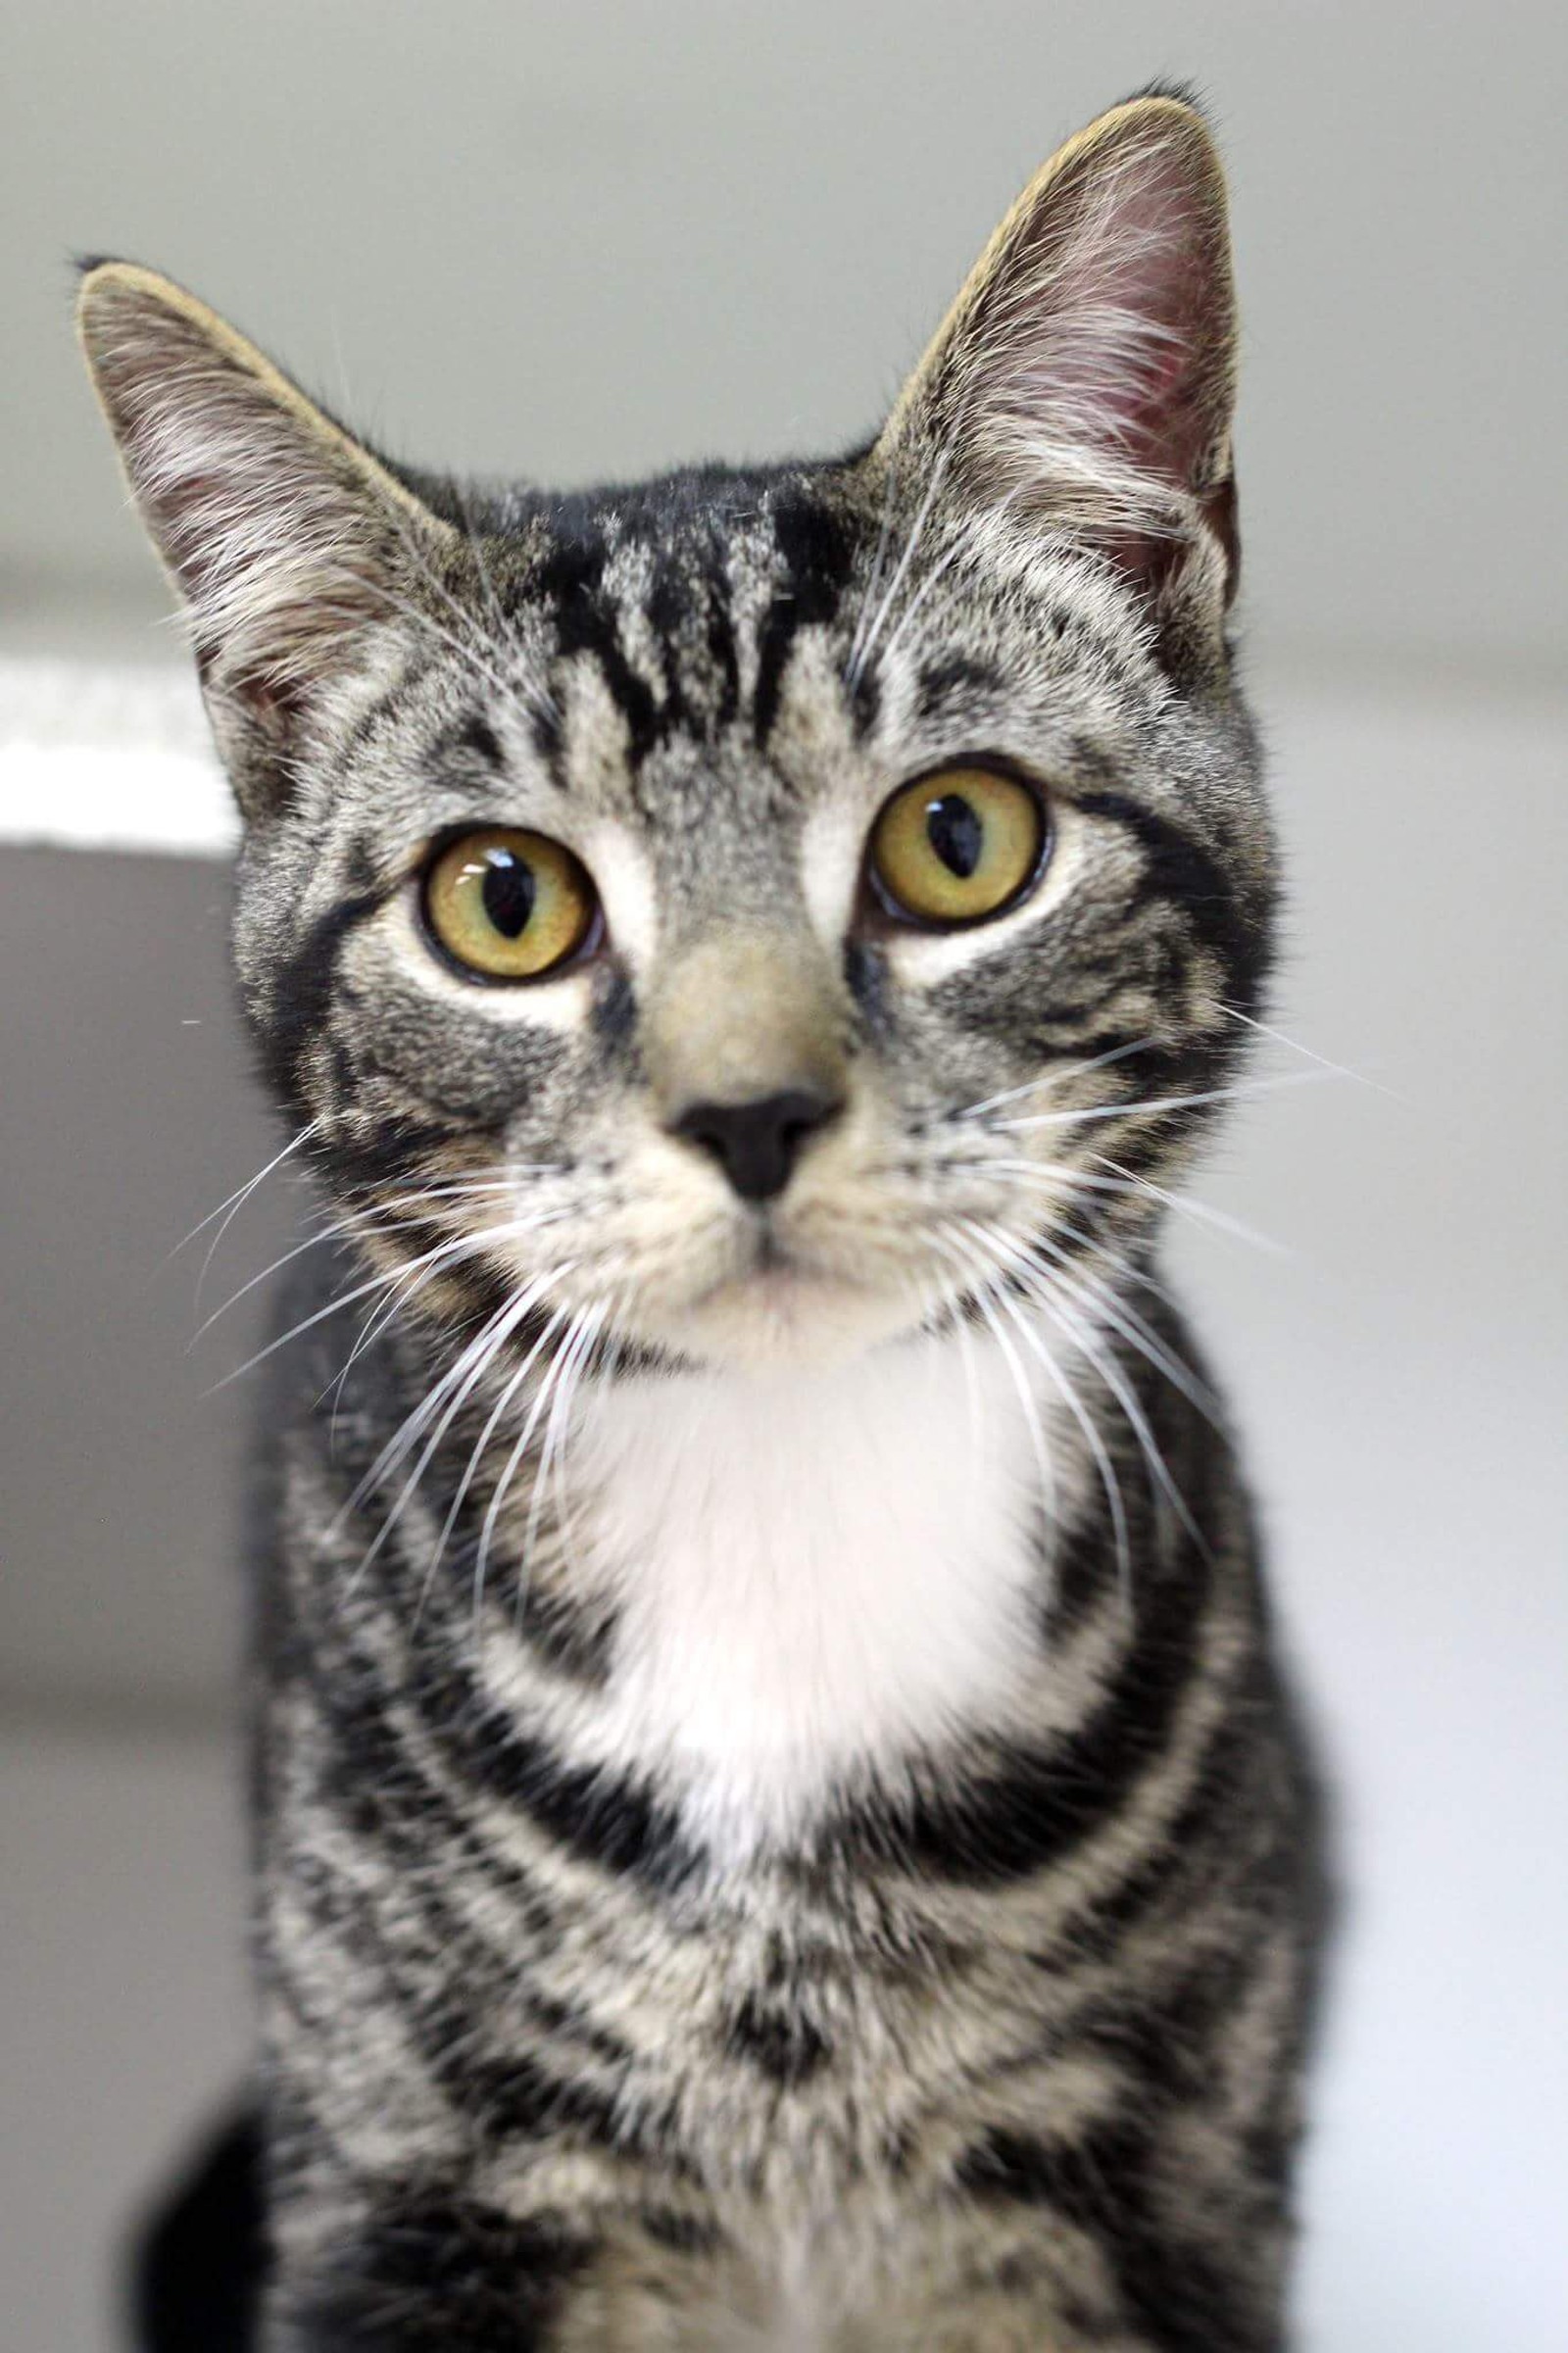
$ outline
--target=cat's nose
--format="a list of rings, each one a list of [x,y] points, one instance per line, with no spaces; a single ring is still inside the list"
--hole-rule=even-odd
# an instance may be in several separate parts
[[[832,1120],[843,1107],[842,1099],[819,1090],[797,1088],[734,1103],[704,1102],[692,1105],[671,1123],[671,1131],[707,1152],[720,1164],[735,1192],[744,1200],[758,1202],[775,1197],[786,1188],[805,1141]]]

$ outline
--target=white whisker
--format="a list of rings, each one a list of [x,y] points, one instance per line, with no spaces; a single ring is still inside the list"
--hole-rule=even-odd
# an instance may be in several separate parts
[[[197,1326],[186,1345],[188,1352],[226,1314],[244,1298],[310,1250],[351,1235],[376,1230],[376,1221],[369,1210],[354,1212],[321,1228],[291,1248],[243,1283]]]
[[[477,1637],[487,1567],[496,1528],[508,1493],[549,1400],[560,1373],[564,1345],[554,1353],[527,1412],[519,1435],[508,1457],[481,1523],[474,1567],[473,1595],[473,1627]],[[509,1397],[551,1339],[564,1323],[567,1327],[567,1342],[580,1310],[573,1311],[562,1306],[553,1313],[506,1394]],[[459,1497],[466,1491],[466,1477]],[[493,1424],[486,1424],[486,1436]]]
[[[258,1171],[205,1216],[174,1245],[164,1261],[166,1265],[215,1221],[240,1206],[262,1182],[288,1157],[303,1147],[319,1129],[320,1120],[314,1120],[301,1130]]]
[[[369,1314],[342,1367],[328,1386],[341,1396],[349,1374],[361,1355],[379,1339],[381,1332],[451,1264],[481,1253],[495,1243],[521,1239],[562,1221],[567,1212],[559,1208],[459,1237],[413,1260],[392,1275],[393,1290]]]
[[[353,1575],[346,1593],[351,1593],[390,1537],[446,1434],[467,1398],[544,1289],[549,1278],[538,1278],[494,1315],[385,1446],[337,1517],[339,1525],[412,1449],[447,1391],[452,1392],[414,1466]]]
[[[214,1395],[232,1384],[297,1338],[361,1299],[393,1287],[405,1285],[422,1272],[428,1282],[450,1262],[478,1252],[498,1242],[512,1238],[514,1232],[523,1233],[536,1230],[534,1221],[515,1227],[502,1226],[475,1236],[464,1236],[445,1242],[400,1267],[381,1271],[333,1299],[275,1338],[220,1380],[205,1394]],[[368,1344],[363,1332],[349,1362]],[[405,1301],[395,1300],[392,1309],[393,1313]]]
[[[1109,1180],[1084,1179],[1088,1183],[1122,1190],[1130,1189],[1147,1195],[1179,1213],[1239,1239],[1274,1256],[1290,1256],[1290,1248],[1230,1214],[1186,1194],[1172,1192],[1102,1154],[1091,1154],[1096,1164],[1112,1172]]]
[[[1228,1086],[1185,1095],[1143,1100],[1131,1099],[1123,1103],[1032,1115],[1018,1120],[993,1122],[998,1132],[1014,1133],[1049,1126],[1061,1126],[1112,1119],[1151,1115],[1224,1102],[1249,1100],[1258,1096],[1321,1083],[1332,1073],[1313,1070],[1240,1082]]]
[[[566,1540],[566,1511],[560,1467],[574,1398],[598,1334],[608,1314],[609,1302],[608,1298],[583,1310],[563,1350],[564,1366],[545,1427],[544,1441],[535,1474],[519,1558],[517,1605],[520,1609],[524,1596],[524,1582],[534,1555],[547,1486],[553,1487],[557,1508],[559,1540],[564,1547]]]
[[[1406,1100],[1398,1091],[1361,1071],[1329,1058],[1292,1038],[1287,1034],[1231,1005],[1222,1005],[1219,1009],[1229,1018],[1312,1062],[1328,1073],[1373,1089],[1400,1103]]]
[[[1017,1396],[1040,1481],[1042,1505],[1051,1521],[1055,1524],[1056,1480],[1038,1406],[1019,1358],[996,1317],[992,1290],[981,1267],[979,1284],[968,1291],[968,1296],[987,1326],[1004,1363]],[[966,1265],[960,1252],[951,1249],[966,1278],[974,1271]]]
[[[494,1432],[552,1335],[567,1312],[561,1307],[549,1318],[522,1360],[508,1379],[471,1450],[440,1531],[425,1581],[425,1593],[448,1544],[466,1499]],[[563,1280],[574,1270],[577,1261],[564,1262],[550,1271],[550,1282]],[[475,1614],[479,1607],[480,1590],[476,1582],[474,1600]]]
[[[318,1131],[320,1123],[318,1119],[309,1123],[254,1176],[189,1233],[163,1261],[166,1266],[191,1241],[216,1219],[220,1220],[206,1250],[196,1281],[193,1311],[199,1317],[206,1283],[218,1250],[235,1218],[263,1182]]]
[[[1169,1471],[1139,1401],[1116,1365],[1113,1355],[1096,1347],[1093,1328],[1062,1302],[1055,1284],[1039,1275],[1031,1294],[1037,1303],[1062,1327],[1116,1400],[1145,1456],[1149,1469],[1185,1531],[1207,1558],[1210,1549]]]
[[[1115,1468],[1099,1428],[1068,1378],[1010,1293],[999,1290],[995,1296],[1012,1320],[1075,1420],[1091,1453],[1109,1511],[1118,1576],[1118,1588],[1125,1607],[1132,1607],[1132,1561],[1125,1507]]]
[[[847,674],[846,682],[852,691],[858,686],[917,550],[927,521],[952,456],[952,445],[942,451],[934,465],[929,482],[913,520],[909,534],[873,623],[867,632],[857,661]]]
[[[879,533],[871,569],[862,598],[843,674],[845,683],[852,688],[858,678],[860,650],[870,614],[882,578],[891,530],[899,469],[896,453],[888,465]]]
[[[977,1119],[998,1107],[1048,1087],[1057,1086],[1118,1062],[1154,1046],[1157,1042],[1151,1037],[1124,1044],[1084,1061],[1055,1066],[1019,1086],[1003,1092],[952,1114],[956,1121]]]
[[[1175,1355],[1129,1303],[1117,1298],[1113,1290],[1083,1268],[1069,1272],[1072,1262],[1048,1240],[1038,1237],[1033,1247],[1047,1250],[1054,1265],[1054,1282],[1086,1306],[1105,1319],[1166,1378],[1221,1437],[1225,1434],[1218,1400],[1180,1358]]]

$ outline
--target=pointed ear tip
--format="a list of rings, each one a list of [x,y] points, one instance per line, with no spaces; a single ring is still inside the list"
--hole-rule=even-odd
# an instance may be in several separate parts
[[[116,257],[82,257],[77,264],[79,274],[74,313],[78,335],[91,358],[114,315],[138,305],[153,305],[166,311],[183,308],[179,290],[171,281],[151,270]]]
[[[100,306],[104,301],[128,297],[158,302],[169,308],[186,308],[192,299],[170,278],[144,266],[116,256],[81,256],[75,264],[78,272],[77,309],[79,315]]]
[[[1207,114],[1190,92],[1174,89],[1153,89],[1134,96],[1107,111],[1089,126],[1084,138],[1095,146],[1132,140],[1156,144],[1184,154],[1203,175],[1223,184],[1223,169],[1216,134]]]
[[[240,341],[210,307],[172,278],[144,265],[113,257],[82,257],[77,266],[80,273],[75,309],[77,330],[90,355],[117,317],[122,321],[138,317],[144,324],[196,333],[214,342]]]

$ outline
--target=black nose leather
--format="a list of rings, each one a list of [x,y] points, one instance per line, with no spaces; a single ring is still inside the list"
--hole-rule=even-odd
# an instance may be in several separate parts
[[[763,1201],[784,1191],[803,1143],[841,1109],[840,1101],[814,1091],[798,1089],[732,1104],[705,1102],[693,1105],[674,1122],[671,1131],[707,1152],[719,1162],[737,1194],[749,1201]]]

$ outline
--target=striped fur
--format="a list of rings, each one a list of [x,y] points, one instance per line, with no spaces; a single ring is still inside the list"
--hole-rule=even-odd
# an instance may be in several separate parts
[[[88,273],[82,331],[130,479],[190,609],[210,710],[249,822],[236,909],[237,967],[265,1065],[329,1213],[276,1355],[257,1539],[258,1955],[270,2230],[267,2353],[646,2353],[663,2347],[835,2353],[1269,2353],[1278,2349],[1319,1872],[1310,1781],[1273,1661],[1250,1515],[1218,1407],[1152,1264],[1164,1206],[1235,1077],[1267,971],[1275,870],[1251,724],[1234,687],[1224,620],[1237,559],[1228,448],[1234,329],[1218,165],[1192,108],[1160,95],[1119,109],[1062,152],[1010,216],[877,442],[845,460],[573,495],[463,493],[369,457],[188,297],[118,264]],[[989,924],[933,934],[880,918],[862,885],[867,828],[904,779],[980,756],[1040,780],[1052,836],[1040,886]],[[561,977],[509,991],[465,981],[421,937],[417,877],[431,840],[498,820],[564,840],[598,881],[605,945]],[[810,1082],[843,1100],[775,1203],[757,1209],[674,1130],[685,1102]]]

